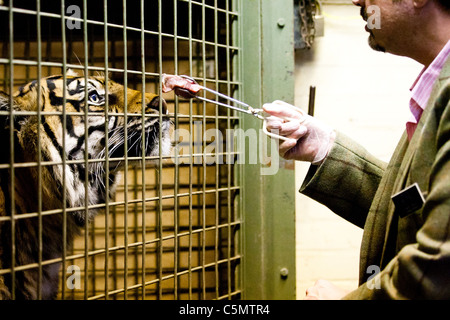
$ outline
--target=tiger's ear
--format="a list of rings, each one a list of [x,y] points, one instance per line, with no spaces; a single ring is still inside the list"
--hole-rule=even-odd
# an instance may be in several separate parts
[[[77,77],[80,75],[78,73],[71,69],[67,69],[66,74],[66,75],[70,76]]]

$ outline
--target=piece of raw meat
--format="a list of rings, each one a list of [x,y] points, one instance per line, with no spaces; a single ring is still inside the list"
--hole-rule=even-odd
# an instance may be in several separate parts
[[[163,74],[162,77],[162,92],[165,93],[175,90],[175,94],[184,98],[189,99],[193,98],[203,87],[189,79],[180,76]]]

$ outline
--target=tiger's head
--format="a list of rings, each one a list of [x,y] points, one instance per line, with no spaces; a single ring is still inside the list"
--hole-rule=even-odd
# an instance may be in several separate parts
[[[111,197],[119,179],[118,174],[126,158],[128,164],[141,163],[144,157],[166,155],[170,152],[170,122],[165,101],[157,95],[133,90],[111,80],[106,81],[104,77],[84,77],[68,71],[65,81],[62,75],[48,77],[27,84],[19,89],[12,97],[12,106],[14,110],[14,118],[12,123],[8,115],[11,105],[11,98],[4,93],[0,93],[0,107],[3,131],[1,140],[2,150],[10,150],[9,138],[10,124],[14,125],[14,144],[15,162],[35,162],[42,163],[40,176],[43,194],[43,205],[50,209],[61,208],[62,192],[65,192],[67,207],[83,207],[87,204],[96,204],[104,202],[107,197]],[[87,218],[84,210],[80,210],[75,213],[78,224],[82,225],[95,214],[95,210],[90,210]],[[36,165],[28,177],[31,183],[37,183],[38,173]],[[10,163],[10,152],[0,155],[2,163]],[[105,192],[108,179],[109,195]],[[16,169],[16,175],[20,175],[20,170]],[[39,119],[36,113],[40,110]]]

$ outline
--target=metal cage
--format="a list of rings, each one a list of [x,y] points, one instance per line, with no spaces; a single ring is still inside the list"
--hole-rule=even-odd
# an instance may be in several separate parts
[[[25,298],[44,299],[48,297],[46,279],[48,271],[53,268],[59,272],[56,299],[288,299],[295,298],[295,228],[293,164],[274,157],[274,151],[260,163],[236,163],[237,158],[246,159],[255,151],[245,138],[228,133],[234,129],[260,130],[261,122],[208,103],[181,99],[172,93],[162,94],[161,79],[163,73],[189,75],[202,85],[256,106],[277,98],[293,103],[293,8],[290,0],[121,0],[59,0],[0,0],[0,51],[0,88],[8,98],[0,98],[0,119],[5,128],[0,136],[2,151],[0,166],[0,295],[6,286],[12,299],[24,298],[18,286],[25,284],[34,294]],[[61,161],[52,161],[43,156],[42,147],[38,142],[25,151],[36,152],[36,159],[28,162],[18,159],[15,123],[32,116],[40,129],[46,116],[58,116],[65,133],[71,116],[79,116],[88,121],[93,115],[87,108],[79,112],[13,109],[14,93],[29,82],[60,73],[64,82],[69,76],[69,68],[84,76],[104,76],[106,88],[110,80],[139,91],[143,102],[147,91],[163,96],[168,105],[169,115],[163,115],[164,103],[159,99],[158,114],[148,114],[144,107],[137,113],[127,113],[127,102],[121,115],[124,119],[139,118],[143,127],[147,118],[156,118],[161,133],[163,117],[170,117],[172,150],[168,155],[155,154],[135,156],[109,157],[108,147],[104,159],[90,158],[87,151],[78,161],[62,155]],[[113,197],[92,205],[87,196],[82,204],[74,208],[68,205],[65,191],[71,182],[62,178],[60,205],[49,209],[43,195],[46,190],[45,174],[52,168],[80,165],[88,168],[100,163],[108,174],[114,161],[123,163],[122,177]],[[67,227],[75,212],[84,212],[87,216],[92,209],[104,212],[83,225],[72,246],[67,243]],[[35,190],[28,194],[32,209],[21,211],[14,190],[24,183]],[[56,219],[60,225],[57,239],[48,238],[45,232]],[[36,251],[24,262],[16,257],[24,250],[23,243]],[[261,176],[261,168],[271,163],[276,165],[276,174]],[[45,88],[37,87],[37,106],[47,98]],[[58,245],[61,254],[46,257],[45,248]],[[106,98],[103,116],[110,120],[109,99]],[[110,178],[104,181],[104,194],[110,194]],[[46,134],[37,129],[37,142]],[[145,145],[145,133],[142,129],[142,150]],[[68,102],[65,92],[62,97],[62,105]],[[62,177],[67,177],[68,169],[62,169]],[[85,182],[89,179],[89,170],[85,170]],[[32,225],[24,234],[23,225]],[[84,101],[87,106],[88,93],[86,88]],[[270,145],[266,136],[258,137]],[[125,134],[124,151],[129,140]],[[62,137],[62,150],[67,140]],[[109,139],[105,128],[104,139]],[[155,141],[162,143],[160,135]]]
[[[34,236],[40,251],[34,261],[23,265],[16,264],[13,254],[7,267],[0,266],[1,280],[18,279],[26,270],[37,272],[36,298],[43,298],[45,267],[52,265],[60,267],[58,299],[233,299],[241,297],[236,269],[241,259],[236,235],[241,223],[236,210],[235,199],[238,192],[233,165],[217,161],[221,157],[235,157],[236,151],[218,147],[209,152],[204,149],[214,141],[203,139],[206,130],[212,128],[223,131],[236,125],[238,117],[231,112],[207,104],[180,99],[172,94],[166,94],[172,128],[173,149],[171,155],[120,159],[125,162],[121,181],[114,197],[96,206],[105,212],[83,227],[73,246],[63,246],[62,256],[47,260],[42,254],[42,248],[47,245],[41,235],[51,217],[61,216],[65,221],[74,209],[66,206],[49,211],[43,209],[41,194],[44,186],[38,183],[37,212],[15,213],[14,198],[6,204],[8,213],[0,217],[2,231],[9,228],[13,253],[22,250],[14,242],[18,221],[37,220]],[[69,1],[32,1],[10,0],[0,6],[1,28],[10,32],[2,32],[0,67],[2,90],[11,95],[29,81],[56,74],[65,74],[69,68],[87,76],[100,74],[137,91],[161,93],[160,80],[162,73],[191,75],[201,84],[234,96],[240,87],[233,70],[239,50],[234,44],[232,30],[238,13],[230,0],[184,1],[179,0]],[[13,175],[24,168],[35,167],[40,175],[46,166],[65,165],[69,159],[64,159],[62,163],[48,163],[40,153],[36,162],[16,163],[13,143],[6,161],[0,165],[0,169]],[[1,115],[14,117],[21,112],[10,109]],[[82,161],[87,167],[96,161],[86,156]],[[132,166],[133,160],[147,165]],[[12,298],[16,298],[16,290],[11,286]],[[81,210],[90,210],[88,203]],[[15,181],[10,177],[13,191]],[[14,127],[9,128],[12,137]],[[70,117],[62,112],[59,116]],[[189,137],[180,135],[189,132]]]

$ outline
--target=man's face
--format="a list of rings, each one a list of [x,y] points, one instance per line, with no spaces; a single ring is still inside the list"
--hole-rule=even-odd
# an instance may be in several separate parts
[[[354,4],[361,7],[360,13],[363,19],[368,22],[366,26],[366,31],[369,32],[369,46],[376,51],[387,52],[395,54],[403,55],[407,54],[409,42],[408,37],[410,36],[411,26],[414,13],[411,6],[412,0],[353,0]],[[379,22],[374,24],[374,21]]]

